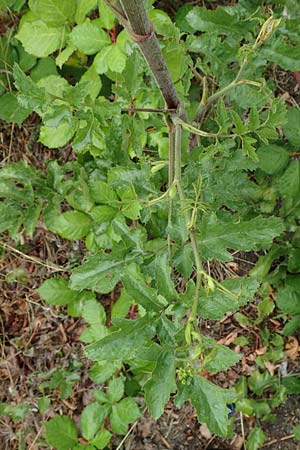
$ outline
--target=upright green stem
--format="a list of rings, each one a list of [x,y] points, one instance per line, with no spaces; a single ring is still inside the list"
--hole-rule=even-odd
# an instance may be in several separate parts
[[[213,94],[207,99],[206,103],[205,104],[202,100],[200,104],[194,121],[199,122],[202,116],[207,110],[211,105],[213,103],[220,97],[226,93],[226,92],[240,84],[240,79],[245,67],[248,63],[248,59],[246,58],[245,58],[241,65],[239,70],[234,80],[226,86]]]
[[[176,184],[177,189],[179,198],[184,215],[185,219],[186,226],[188,230],[194,257],[196,270],[196,290],[194,299],[190,315],[188,321],[188,331],[189,329],[187,340],[190,341],[190,337],[191,327],[192,323],[196,320],[199,301],[201,284],[202,280],[202,276],[204,272],[202,263],[198,247],[195,230],[195,226],[196,224],[191,221],[191,217],[189,213],[186,208],[186,200],[184,192],[182,187],[181,180],[181,127],[178,123],[175,126],[175,171],[174,184]]]
[[[169,130],[169,156],[168,189],[170,189],[173,184],[174,180],[174,161],[175,163],[174,154],[175,147],[174,132],[174,126],[171,120],[168,117],[166,120]],[[168,220],[168,229],[170,230],[172,225],[173,207],[173,200],[172,196],[169,196]],[[172,263],[172,243],[170,233],[168,230],[167,239],[168,247],[168,251],[170,266]]]

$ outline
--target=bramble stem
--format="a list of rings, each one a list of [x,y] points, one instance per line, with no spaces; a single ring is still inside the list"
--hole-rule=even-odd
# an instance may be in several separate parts
[[[124,27],[133,41],[137,43],[154,77],[164,99],[168,109],[177,109],[181,102],[178,96],[167,66],[154,31],[145,8],[143,0],[105,0],[106,4],[110,7]],[[186,113],[182,110],[182,116],[187,121]]]

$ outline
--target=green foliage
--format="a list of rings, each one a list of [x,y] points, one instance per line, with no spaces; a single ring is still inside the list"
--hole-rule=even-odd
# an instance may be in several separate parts
[[[178,406],[188,399],[194,407],[200,422],[206,423],[214,434],[226,436],[230,434],[227,405],[236,400],[238,411],[264,419],[270,418],[271,409],[283,401],[286,391],[299,392],[299,386],[286,378],[282,384],[266,370],[267,365],[283,359],[283,338],[278,334],[272,335],[263,324],[276,305],[268,294],[275,287],[279,318],[286,323],[281,334],[290,335],[299,329],[300,308],[299,304],[300,238],[297,228],[300,215],[300,167],[298,159],[291,159],[290,146],[299,147],[299,109],[286,107],[283,101],[274,97],[272,80],[266,77],[268,64],[277,64],[283,69],[300,70],[297,25],[293,18],[276,19],[283,14],[284,2],[279,2],[274,16],[266,17],[266,10],[254,2],[239,2],[234,6],[211,9],[187,4],[178,8],[174,24],[165,12],[149,6],[149,15],[159,36],[162,52],[189,121],[185,122],[176,114],[154,114],[165,107],[156,83],[136,44],[132,42],[104,1],[11,0],[2,7],[22,14],[15,36],[0,38],[0,119],[20,125],[33,111],[40,117],[39,142],[53,150],[70,144],[76,157],[64,164],[49,160],[43,173],[23,161],[2,167],[0,173],[0,230],[17,241],[32,236],[39,221],[49,230],[68,240],[83,240],[86,248],[82,261],[70,266],[71,278],[53,278],[45,281],[38,290],[43,301],[61,308],[66,304],[68,315],[84,318],[86,325],[79,339],[86,345],[84,354],[94,362],[87,373],[94,383],[104,387],[94,391],[93,401],[85,407],[81,415],[79,433],[70,417],[58,416],[46,422],[46,441],[58,450],[83,448],[78,442],[78,434],[88,441],[88,448],[105,449],[113,433],[125,435],[129,424],[140,418],[140,412],[130,391],[144,396],[150,414],[157,420],[173,393]],[[199,332],[198,318],[221,321],[226,313],[235,314],[234,318],[244,326],[261,327],[261,337],[268,351],[256,358],[257,369],[246,380],[242,378],[235,391],[216,386],[201,375],[204,370],[215,374],[237,364],[242,356]],[[203,263],[230,262],[237,251],[262,253],[249,276],[229,278],[219,283],[203,270]],[[77,365],[45,374],[40,390],[59,388],[61,397],[67,398],[79,376]],[[249,450],[258,449],[265,442],[261,429],[254,428],[246,444]],[[247,317],[238,310],[258,294],[257,319]],[[25,412],[3,405],[1,413],[17,418],[23,417]],[[101,295],[119,295],[110,309],[104,309]],[[174,164],[168,136],[175,127],[176,156]],[[291,1],[286,7],[299,15],[299,8]],[[41,402],[41,414],[49,404]]]
[[[45,423],[46,435],[46,439],[49,445],[50,445],[58,450],[67,450],[75,445],[77,441],[77,431],[75,423],[67,416],[58,416]]]

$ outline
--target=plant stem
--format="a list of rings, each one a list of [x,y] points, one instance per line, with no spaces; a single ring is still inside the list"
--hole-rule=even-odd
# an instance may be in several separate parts
[[[150,68],[164,99],[168,109],[177,109],[181,102],[178,96],[159,45],[157,38],[154,32],[152,24],[149,19],[145,8],[143,0],[104,0],[116,15],[131,37],[138,45],[147,63]],[[186,114],[182,110],[182,117],[186,118]]]
[[[174,133],[174,126],[171,120],[168,117],[166,120],[169,131],[169,161],[168,186],[169,190],[173,184],[174,180],[174,152],[175,148]],[[171,196],[169,196],[168,220],[168,229],[169,231],[172,225],[173,207],[173,200]],[[168,247],[168,252],[170,265],[172,265],[172,243],[170,233],[168,230],[167,239]]]
[[[248,58],[245,58],[241,65],[239,70],[234,80],[226,86],[213,94],[207,99],[206,103],[201,102],[198,109],[194,122],[198,123],[203,115],[212,104],[213,103],[220,97],[226,93],[226,92],[240,84],[242,84],[240,81],[241,76],[244,70],[244,69],[248,62]],[[248,82],[248,80],[243,80],[244,82]]]
[[[189,213],[185,207],[186,205],[186,200],[184,192],[182,187],[181,180],[181,126],[177,123],[175,126],[175,171],[174,184],[176,184],[177,189],[179,198],[184,215],[187,229],[188,229],[189,235],[190,240],[193,252],[196,270],[196,290],[194,299],[189,318],[187,323],[192,324],[196,320],[197,316],[198,305],[200,296],[200,291],[202,279],[203,272],[203,267],[198,247],[195,230],[195,224],[191,222],[191,218]]]

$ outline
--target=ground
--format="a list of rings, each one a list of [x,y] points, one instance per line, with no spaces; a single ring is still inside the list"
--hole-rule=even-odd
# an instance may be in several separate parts
[[[2,341],[0,367],[0,402],[29,405],[29,410],[24,419],[14,421],[10,418],[0,416],[0,450],[40,450],[44,447],[40,440],[43,434],[43,422],[59,413],[70,414],[77,423],[81,410],[90,400],[92,384],[86,373],[89,363],[84,357],[79,336],[85,326],[84,321],[68,317],[63,307],[50,307],[43,302],[36,291],[43,281],[58,272],[67,273],[66,266],[70,260],[79,262],[84,251],[82,243],[75,244],[64,240],[46,230],[41,222],[32,240],[24,236],[19,246],[3,234],[0,238],[0,332]],[[120,450],[213,450],[236,450],[243,449],[243,435],[247,435],[255,423],[252,419],[242,418],[235,412],[235,435],[228,441],[211,435],[205,426],[199,424],[191,407],[186,404],[179,411],[170,402],[161,418],[156,422],[146,414],[132,426],[126,439],[115,438],[113,448]],[[39,125],[36,117],[32,115],[20,129],[17,125],[0,123],[0,165],[24,159],[43,171],[47,160],[56,158],[65,162],[74,157],[68,146],[58,151],[51,151],[37,143]],[[300,423],[300,396],[290,396],[275,412],[276,423],[260,423],[266,434],[265,448],[272,450],[300,450],[300,444],[293,439],[293,426]],[[274,67],[270,73],[277,86],[277,95],[283,97],[290,105],[298,105],[300,100],[299,75],[279,70]],[[59,389],[49,387],[49,378],[44,375],[55,369],[61,369],[66,377],[70,364],[75,365],[80,361],[83,366],[77,368],[78,379],[74,384],[71,395],[62,400]],[[236,254],[233,265],[211,267],[219,279],[229,274],[246,274],[257,258],[256,254]],[[218,340],[225,339],[237,331],[238,326],[230,316],[220,323],[205,321],[201,323],[202,331]],[[234,384],[244,367],[238,365],[224,375],[220,375],[213,381],[225,387]],[[50,395],[51,404],[43,415],[38,411],[38,399]],[[161,1],[162,5],[172,13],[172,2]],[[287,371],[299,372],[296,366],[289,364]],[[251,316],[253,306],[243,311]],[[111,299],[103,298],[104,305]],[[248,349],[250,355],[253,349]]]
[[[1,267],[1,281],[0,320],[2,339],[0,370],[0,402],[29,405],[29,411],[25,419],[17,421],[4,417],[0,419],[0,450],[41,449],[40,437],[43,433],[42,421],[50,418],[59,413],[71,414],[74,420],[78,423],[81,410],[91,399],[92,384],[86,373],[89,362],[84,358],[79,337],[85,325],[83,321],[68,317],[62,307],[50,307],[42,302],[35,290],[45,279],[64,269],[68,260],[79,260],[84,249],[50,233],[41,224],[32,240],[26,239],[21,246],[17,246],[4,235],[1,240],[2,252],[0,263]],[[199,424],[191,407],[187,404],[180,410],[176,409],[171,402],[167,406],[164,415],[156,422],[146,414],[143,418],[133,425],[129,434],[124,442],[116,436],[113,449],[134,450],[164,450],[168,449],[181,450],[187,449],[192,450],[226,449],[238,450],[243,448],[243,440],[241,428],[241,417],[235,412],[235,434],[232,439],[224,440],[210,434],[206,427]],[[300,422],[300,405],[298,396],[291,396],[276,410],[276,420],[274,424],[261,423],[267,437],[267,442],[269,450],[299,450],[300,447],[292,437],[294,425]],[[47,378],[44,374],[54,369],[66,369],[73,362],[81,361],[82,367],[77,370],[80,379],[75,382],[71,396],[61,400],[59,390],[47,388]],[[235,272],[242,275],[250,269],[257,257],[255,254],[236,254],[234,263],[227,266],[213,265],[210,269],[221,279],[229,273]],[[202,331],[218,340],[228,338],[240,330],[230,316],[219,323],[208,321],[202,321]],[[224,374],[218,375],[214,381],[225,387],[233,385],[242,369],[239,365]],[[44,416],[39,413],[37,400],[45,394],[51,396],[51,403]],[[43,165],[43,159],[50,156],[39,144],[34,144],[35,163]],[[246,435],[255,424],[252,419],[243,418],[243,428]],[[14,133],[17,138],[13,149],[18,149],[18,139],[23,138],[24,130],[17,129],[18,133]],[[251,314],[251,307],[245,309],[245,314]],[[17,158],[17,151],[13,156]]]

